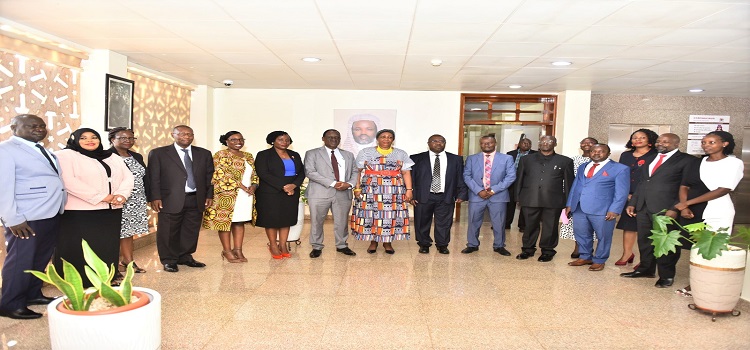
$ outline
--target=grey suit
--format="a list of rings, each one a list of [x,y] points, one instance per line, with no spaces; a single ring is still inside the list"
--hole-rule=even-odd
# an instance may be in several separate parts
[[[306,193],[311,216],[311,225],[310,242],[313,248],[319,250],[323,248],[323,222],[330,209],[333,216],[334,224],[335,243],[337,248],[347,248],[348,231],[347,227],[353,196],[351,190],[340,191],[331,187],[336,181],[331,161],[331,151],[324,146],[306,152],[304,160],[305,172],[309,182]],[[357,179],[358,170],[355,164],[355,158],[353,153],[338,148],[344,159],[344,164],[339,163],[339,173],[340,181],[349,183],[353,185]]]

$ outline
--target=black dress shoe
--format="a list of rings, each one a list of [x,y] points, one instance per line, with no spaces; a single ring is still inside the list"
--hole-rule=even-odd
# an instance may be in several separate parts
[[[450,252],[448,248],[444,246],[438,246],[437,249],[440,254],[450,254]]]
[[[425,246],[420,246],[419,250],[417,251],[420,253],[424,254],[428,254],[429,252],[429,247]]]
[[[41,297],[27,300],[27,305],[46,305],[50,303],[56,299],[57,298],[51,297],[47,297],[42,295]]]
[[[178,264],[172,263],[163,264],[164,268],[163,270],[167,272],[178,272],[179,270],[179,269],[177,265]]]
[[[321,255],[322,251],[323,250],[318,249],[314,249],[309,253],[310,258],[317,258]]]
[[[516,259],[523,260],[530,259],[528,258],[533,257],[533,254],[530,254],[526,252],[523,252],[516,256]]]
[[[674,279],[672,278],[661,278],[655,283],[655,287],[660,288],[666,288],[672,286],[673,284]]]
[[[350,256],[355,256],[356,254],[356,252],[355,252],[348,247],[344,247],[346,248],[337,248],[336,251],[344,254]]]
[[[493,250],[501,255],[506,256],[510,256],[511,254],[506,248],[502,247],[498,248],[494,248]]]
[[[25,307],[24,308],[20,308],[16,310],[11,311],[5,310],[0,310],[0,316],[4,317],[8,317],[14,319],[34,319],[43,317],[41,313],[37,313]]]
[[[475,252],[479,250],[478,247],[466,247],[460,252],[463,254],[469,254]]]
[[[580,257],[580,253],[576,252],[572,252],[574,253],[571,253],[570,257],[573,259],[578,259]]]
[[[191,267],[198,268],[205,267],[206,265],[206,264],[193,259],[193,260],[188,261],[184,262],[179,262],[176,264],[181,265],[185,265]]]
[[[547,254],[542,254],[538,259],[539,262],[548,262],[553,260],[553,255]]]
[[[655,278],[655,274],[649,274],[644,272],[638,271],[633,271],[631,272],[625,273],[621,273],[620,275],[621,277],[630,278]]]
[[[525,228],[523,228],[519,227],[519,232],[524,233]]]

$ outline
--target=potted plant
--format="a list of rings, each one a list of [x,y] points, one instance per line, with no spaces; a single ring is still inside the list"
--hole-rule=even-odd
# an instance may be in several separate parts
[[[132,280],[134,273],[132,262],[128,264],[126,275],[119,287],[113,288],[111,283],[116,271],[114,264],[108,267],[94,252],[84,239],[82,245],[84,257],[87,264],[84,268],[86,276],[94,286],[84,290],[82,277],[72,264],[63,260],[64,278],[60,276],[53,265],[49,263],[46,273],[37,271],[25,271],[58,288],[64,295],[50,303],[47,308],[48,313],[51,345],[53,349],[157,349],[161,347],[161,295],[152,289],[132,287]],[[125,338],[112,330],[125,324],[134,326],[129,328],[129,335]]]
[[[304,225],[305,205],[307,202],[306,192],[307,190],[307,183],[308,179],[306,179],[300,187],[300,198],[298,206],[297,222],[294,226],[290,227],[290,229],[287,241],[287,246],[291,242],[295,242],[298,246],[301,242],[299,240]]]
[[[741,313],[734,308],[739,300],[743,285],[746,262],[750,239],[750,228],[744,226],[738,227],[736,235],[731,236],[729,229],[725,227],[714,230],[703,222],[682,226],[674,219],[668,216],[655,214],[653,220],[652,234],[650,238],[654,247],[654,254],[657,258],[679,249],[684,244],[679,240],[686,239],[693,244],[690,255],[690,281],[691,291],[695,304],[688,305],[693,309],[697,308],[712,313],[714,322],[717,313],[731,313],[736,316]],[[681,232],[687,232],[690,237],[684,237]]]

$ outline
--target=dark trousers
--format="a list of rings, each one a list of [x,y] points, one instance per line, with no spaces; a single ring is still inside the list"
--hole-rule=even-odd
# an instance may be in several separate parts
[[[192,254],[196,251],[204,207],[203,203],[198,204],[196,195],[187,195],[185,199],[184,205],[181,211],[177,213],[166,213],[162,211],[158,215],[157,248],[159,255],[162,264],[187,262],[193,260]]]
[[[653,274],[658,270],[658,274],[660,278],[674,278],[676,271],[676,266],[681,254],[681,248],[676,249],[676,253],[669,253],[658,258],[654,257],[654,248],[650,239],[652,226],[652,215],[655,214],[645,207],[638,211],[636,216],[638,237],[638,243],[640,259],[639,271],[644,273]],[[667,229],[677,229],[672,227]]]
[[[524,207],[521,208],[522,212],[525,217],[525,221],[526,225],[522,240],[523,251],[532,255],[536,252],[536,243],[538,238],[539,244],[542,254],[546,254],[554,256],[556,253],[555,249],[558,243],[559,237],[559,223],[558,223],[562,208]],[[541,223],[541,239],[540,237],[540,221]]]
[[[2,295],[0,299],[0,309],[11,311],[26,307],[27,300],[41,297],[42,281],[30,274],[23,271],[27,270],[44,271],[51,258],[58,238],[60,225],[60,214],[51,218],[40,220],[28,221],[27,223],[37,234],[26,239],[19,239],[12,234],[9,228],[5,227],[6,250],[7,254],[2,270]]]
[[[433,241],[430,236],[430,229],[434,218],[434,233],[436,246],[441,247],[447,247],[450,242],[450,231],[453,221],[453,211],[455,207],[455,203],[444,203],[444,194],[440,194],[430,193],[428,201],[418,203],[414,208],[414,218],[416,237],[418,245],[424,247],[430,247]]]
[[[509,229],[513,221],[514,217],[516,208],[516,201],[510,201],[507,206],[505,226]],[[525,219],[523,211],[525,209],[521,206],[520,210],[518,223],[518,227],[521,231],[525,229]]]

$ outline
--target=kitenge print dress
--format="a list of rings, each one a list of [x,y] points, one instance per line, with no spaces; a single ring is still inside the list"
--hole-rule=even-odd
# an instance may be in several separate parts
[[[402,171],[410,170],[414,163],[405,151],[394,148],[390,154],[384,156],[377,152],[375,146],[360,151],[357,158],[357,165],[362,171],[360,182],[362,194],[359,199],[355,196],[350,225],[353,234],[357,240],[384,242],[409,239],[409,215],[407,203],[404,199],[406,191]]]
[[[250,153],[242,151],[240,156],[235,155],[227,149],[223,149],[214,154],[213,159],[215,170],[211,180],[214,187],[213,205],[205,210],[202,224],[203,228],[220,231],[230,231],[232,222],[254,222],[257,215],[254,206],[254,196],[250,196],[240,188],[240,182],[247,187],[258,185],[259,181],[258,177],[254,170],[254,158]]]

